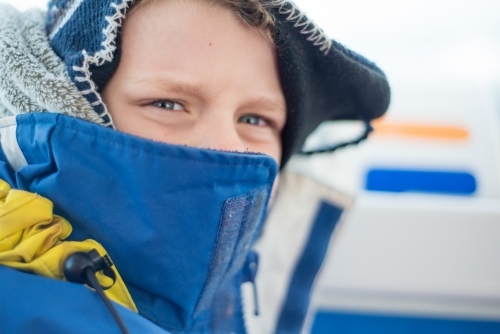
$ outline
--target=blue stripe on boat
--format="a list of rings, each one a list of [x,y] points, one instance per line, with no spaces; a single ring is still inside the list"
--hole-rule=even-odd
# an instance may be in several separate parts
[[[372,169],[368,171],[366,179],[366,190],[373,191],[400,192],[419,192],[448,194],[465,195],[471,195],[475,193],[477,189],[477,183],[475,178],[470,172],[456,171],[421,170],[386,169]]]
[[[447,319],[399,316],[356,314],[333,312],[320,312],[316,315],[311,334],[328,334],[332,333],[365,334],[423,334],[477,334],[475,333],[487,334],[500,333],[500,321],[475,320],[457,319]]]

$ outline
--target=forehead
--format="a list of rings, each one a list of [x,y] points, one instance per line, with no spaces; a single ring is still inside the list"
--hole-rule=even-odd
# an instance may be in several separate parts
[[[255,28],[259,32],[264,35],[267,40],[274,44],[272,36],[272,31],[275,24],[275,20],[272,14],[261,4],[259,0],[255,1],[243,0],[196,0],[199,2],[203,2],[207,4],[213,5],[225,8],[236,14],[236,16],[250,26]],[[129,11],[129,13],[132,13],[143,6],[156,2],[158,0],[136,0]],[[186,1],[184,0],[162,0],[165,1]]]
[[[284,102],[279,75],[277,58],[274,46],[260,33],[246,24],[228,9],[219,6],[215,6],[204,0],[159,1],[137,9],[125,20],[122,39],[122,58],[120,66],[133,77],[175,77],[189,82],[195,78],[196,84],[201,83],[214,94],[227,89],[241,93],[253,93],[264,92],[268,95],[275,95]]]

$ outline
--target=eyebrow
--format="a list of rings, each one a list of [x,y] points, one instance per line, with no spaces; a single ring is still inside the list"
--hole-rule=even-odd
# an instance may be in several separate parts
[[[201,83],[191,83],[166,76],[156,76],[152,77],[136,77],[131,79],[132,82],[136,84],[141,84],[152,85],[162,90],[174,93],[185,94],[191,94],[210,95],[210,87]],[[286,105],[285,101],[279,101],[281,100],[265,96],[261,96],[259,97],[251,98],[244,102],[242,104],[240,108],[257,108],[269,111],[277,111],[286,115]]]
[[[210,91],[209,87],[200,83],[191,83],[170,78],[160,77],[137,77],[130,80],[135,84],[143,84],[152,85],[162,90],[175,93],[184,93],[188,94],[190,93],[201,94],[205,94]]]
[[[277,110],[278,111],[282,111],[284,114],[286,111],[286,107],[284,103],[281,103],[275,99],[270,98],[266,97],[259,97],[251,99],[250,99],[242,104],[241,108],[258,108],[265,109],[271,111]]]

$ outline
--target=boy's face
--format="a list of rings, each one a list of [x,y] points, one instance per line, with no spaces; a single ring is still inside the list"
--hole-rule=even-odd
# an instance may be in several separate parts
[[[125,19],[122,34],[122,54],[119,67],[105,88],[102,95],[118,130],[157,141],[194,147],[243,152],[247,151],[264,153],[271,156],[279,163],[281,156],[281,145],[280,134],[286,120],[286,105],[280,82],[276,52],[263,35],[248,26],[227,9],[214,6],[202,0],[164,0],[139,8]]]

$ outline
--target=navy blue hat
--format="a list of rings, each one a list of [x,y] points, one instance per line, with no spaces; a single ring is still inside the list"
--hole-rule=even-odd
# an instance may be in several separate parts
[[[287,105],[288,120],[282,133],[282,166],[288,161],[292,154],[300,152],[307,137],[318,125],[327,120],[361,120],[367,122],[384,114],[389,106],[390,90],[386,77],[376,65],[332,40],[313,22],[300,11],[293,2],[285,0],[266,0],[269,10],[276,20],[273,33],[279,59],[281,79]],[[113,127],[113,122],[101,98],[100,93],[118,67],[120,56],[120,31],[128,9],[135,0],[50,0],[47,19],[47,31],[52,47],[65,63],[71,79],[103,120],[103,124]]]

